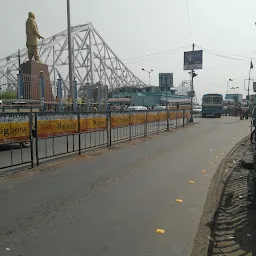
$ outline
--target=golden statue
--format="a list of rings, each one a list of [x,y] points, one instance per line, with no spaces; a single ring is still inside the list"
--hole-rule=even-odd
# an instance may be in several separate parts
[[[39,34],[37,25],[35,19],[35,14],[31,12],[29,12],[27,21],[26,22],[26,32],[27,38],[26,45],[28,49],[28,57],[30,61],[34,58],[36,61],[41,62],[39,58],[38,49],[38,39],[45,39]]]

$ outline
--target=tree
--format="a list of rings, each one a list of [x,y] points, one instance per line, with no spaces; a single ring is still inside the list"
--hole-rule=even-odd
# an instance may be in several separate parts
[[[1,92],[0,95],[0,99],[17,99],[17,94],[16,90],[9,89],[5,89],[7,90]]]

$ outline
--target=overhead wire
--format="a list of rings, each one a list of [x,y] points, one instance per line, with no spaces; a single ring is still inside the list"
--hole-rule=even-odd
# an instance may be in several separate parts
[[[167,55],[173,54],[177,52],[182,49],[190,47],[189,45],[187,46],[185,46],[177,48],[171,50],[165,51],[149,54],[144,55],[136,57],[126,59],[122,60],[126,63],[124,64],[128,64],[140,62],[145,60],[146,57],[147,58],[153,57],[155,56],[164,54]],[[142,59],[140,58],[144,58],[143,60],[139,60],[130,62],[128,61],[131,60]],[[126,62],[127,60],[128,62]]]
[[[239,55],[231,54],[220,52],[218,52],[214,50],[207,48],[197,45],[196,44],[197,48],[198,48],[203,50],[208,53],[216,56],[219,57],[226,59],[241,61],[247,61],[251,59],[251,58],[244,56]],[[239,57],[241,58],[236,58]]]
[[[186,0],[186,6],[188,18],[189,26],[190,30],[190,34],[192,43],[194,43],[193,38],[192,27],[190,18],[188,4],[188,0]]]

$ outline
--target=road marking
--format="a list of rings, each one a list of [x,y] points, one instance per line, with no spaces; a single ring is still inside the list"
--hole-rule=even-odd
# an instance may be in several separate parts
[[[209,162],[210,165],[213,165],[213,162]]]
[[[195,182],[191,180],[189,182],[190,184],[194,184]]]
[[[212,151],[212,149],[209,149],[209,151]]]
[[[176,199],[176,202],[181,203],[184,201],[180,199]]]
[[[165,232],[165,230],[163,229],[156,229],[156,233],[160,234],[164,234]]]
[[[215,156],[215,158],[219,159],[219,156]]]
[[[205,173],[206,171],[207,170],[202,170],[200,171]]]
[[[224,151],[220,151],[221,154],[225,154],[225,152]]]

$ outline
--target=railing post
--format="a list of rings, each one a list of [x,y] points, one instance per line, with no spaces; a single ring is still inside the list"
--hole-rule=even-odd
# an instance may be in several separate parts
[[[159,133],[160,129],[159,115],[159,112],[161,111],[157,111],[157,135]]]
[[[41,106],[41,111],[44,111],[45,109],[45,89],[44,82],[43,71],[41,71],[40,74],[40,79],[39,77],[40,81],[40,90]]]
[[[81,128],[80,121],[80,113],[79,112],[77,113],[78,117],[78,132],[79,146],[79,155],[81,155],[81,130],[80,126]]]
[[[30,138],[30,142],[31,146],[30,145],[31,160],[31,168],[34,168],[34,152],[33,137],[32,131],[33,127],[33,122],[32,115],[33,114],[29,113],[29,120],[30,130],[29,134]]]
[[[185,125],[185,109],[183,109],[183,128]]]
[[[176,129],[178,126],[178,110],[176,108]]]
[[[111,147],[112,143],[112,124],[111,111],[109,111],[108,113],[107,111],[108,125],[108,131],[107,135],[108,139],[108,144],[109,148]]]
[[[132,130],[131,119],[131,115],[132,115],[130,112],[129,117],[129,139],[131,142],[132,138]]]
[[[35,133],[36,137],[35,135],[36,143],[36,162],[37,166],[39,166],[39,162],[38,147],[38,115],[39,114],[35,113]]]
[[[168,107],[166,111],[167,111],[167,130],[168,132],[170,127],[169,122],[169,112]]]
[[[144,131],[144,137],[148,136],[147,135],[147,113],[145,110],[145,118]]]

